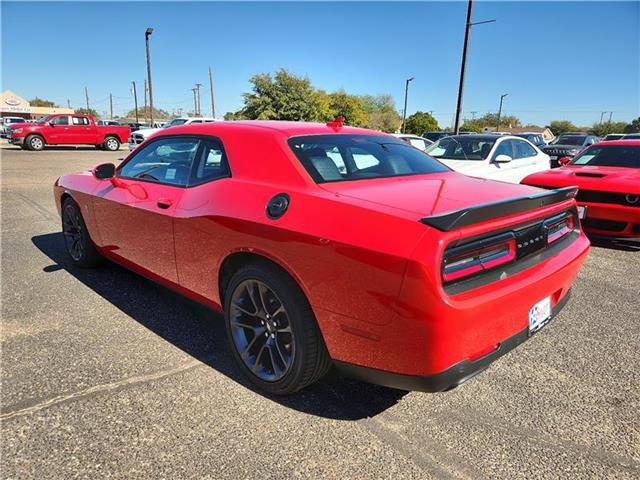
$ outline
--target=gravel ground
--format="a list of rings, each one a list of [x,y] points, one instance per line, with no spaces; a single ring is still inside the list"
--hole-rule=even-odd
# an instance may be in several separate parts
[[[409,393],[361,383],[332,373],[321,382],[294,397],[272,398],[252,390],[235,371],[228,354],[221,317],[113,264],[93,271],[75,270],[66,259],[51,187],[58,175],[122,157],[126,151],[112,153],[80,148],[52,149],[33,154],[2,144],[2,303],[1,478],[339,478],[640,478],[640,420],[639,337],[640,243],[596,241],[577,281],[570,304],[545,330],[460,388],[441,394]]]

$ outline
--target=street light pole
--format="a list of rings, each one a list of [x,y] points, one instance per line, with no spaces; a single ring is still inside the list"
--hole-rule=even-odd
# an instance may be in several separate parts
[[[152,89],[151,70],[151,66],[149,44],[149,37],[153,32],[153,28],[150,27],[145,30],[146,55],[147,65],[148,87],[149,91],[150,121],[151,126],[153,126],[153,100]]]
[[[197,115],[200,116],[201,116],[201,106],[200,87],[203,85],[199,83],[196,83],[195,86],[197,94]]]
[[[192,90],[194,97],[194,116],[198,117],[198,112],[197,114],[198,108],[197,98],[196,94],[197,90],[196,88],[192,88]]]
[[[211,104],[212,118],[215,118],[215,100],[213,86],[213,77],[211,67],[209,67],[209,80],[210,86],[211,100]]]
[[[498,114],[497,119],[496,133],[497,132],[499,131],[501,115],[503,103],[503,99],[509,94],[504,94],[500,96],[500,101]]]
[[[410,78],[406,80],[405,88],[404,105],[402,122],[401,133],[405,133],[405,125],[407,109],[408,97],[408,93],[409,83],[414,80],[415,76]]]
[[[475,25],[495,22],[495,20],[491,20],[473,23],[471,23],[473,6],[473,0],[469,0],[468,3],[466,25],[464,42],[462,58],[459,85],[456,111],[454,125],[454,133],[459,134],[460,123],[462,110],[462,106],[464,87],[466,68],[468,46],[472,26]]]

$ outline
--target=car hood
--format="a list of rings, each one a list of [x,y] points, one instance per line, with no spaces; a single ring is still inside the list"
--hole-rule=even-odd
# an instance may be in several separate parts
[[[160,128],[149,128],[147,129],[141,129],[137,130],[133,133],[141,135],[145,139],[158,132],[164,129]]]
[[[543,151],[549,149],[553,150],[554,149],[570,150],[574,149],[579,150],[583,148],[583,146],[581,145],[577,145],[557,144],[550,144],[543,147]]]
[[[448,212],[475,205],[538,193],[539,189],[527,186],[465,176],[455,172],[445,172],[445,173],[387,178],[325,183],[321,184],[321,188],[345,198],[399,209],[416,215],[416,219]]]
[[[471,175],[479,174],[483,172],[487,169],[487,160],[455,160],[443,158],[437,158],[437,160],[454,170],[460,172]]]
[[[549,186],[555,187],[576,186],[588,190],[610,191],[624,193],[640,193],[640,169],[636,168],[614,167],[579,165],[570,165],[534,174],[525,178],[522,182],[530,185]]]

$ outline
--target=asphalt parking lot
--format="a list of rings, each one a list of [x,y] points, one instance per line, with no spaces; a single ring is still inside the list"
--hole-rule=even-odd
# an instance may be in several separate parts
[[[501,359],[479,377],[450,392],[438,394],[411,393],[364,384],[331,373],[325,380],[295,396],[273,399],[250,389],[233,368],[220,316],[113,264],[96,270],[78,270],[67,262],[52,194],[52,183],[61,173],[83,169],[124,156],[127,151],[105,152],[92,149],[50,149],[33,154],[2,144],[2,301],[1,478],[361,478],[638,478],[640,474],[640,243],[597,241],[578,279],[569,305],[540,334]]]

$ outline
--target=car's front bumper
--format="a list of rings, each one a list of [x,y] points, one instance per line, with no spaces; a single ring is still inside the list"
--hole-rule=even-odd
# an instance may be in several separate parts
[[[24,144],[25,137],[16,137],[8,136],[7,139],[8,139],[8,143],[15,145],[19,145],[20,146]]]
[[[610,203],[596,203],[578,202],[579,205],[586,207],[586,218],[581,220],[582,226],[585,232],[591,234],[631,238],[636,237],[640,238],[640,206],[629,206]]]
[[[409,391],[438,392],[449,390],[469,380],[485,370],[496,360],[529,339],[534,333],[530,333],[528,327],[500,342],[495,350],[473,361],[466,359],[439,373],[423,376],[405,375],[361,366],[339,361],[335,362],[336,367],[346,375],[366,382]],[[551,321],[564,307],[570,298],[571,293],[570,291],[553,307],[552,314],[547,323]]]

